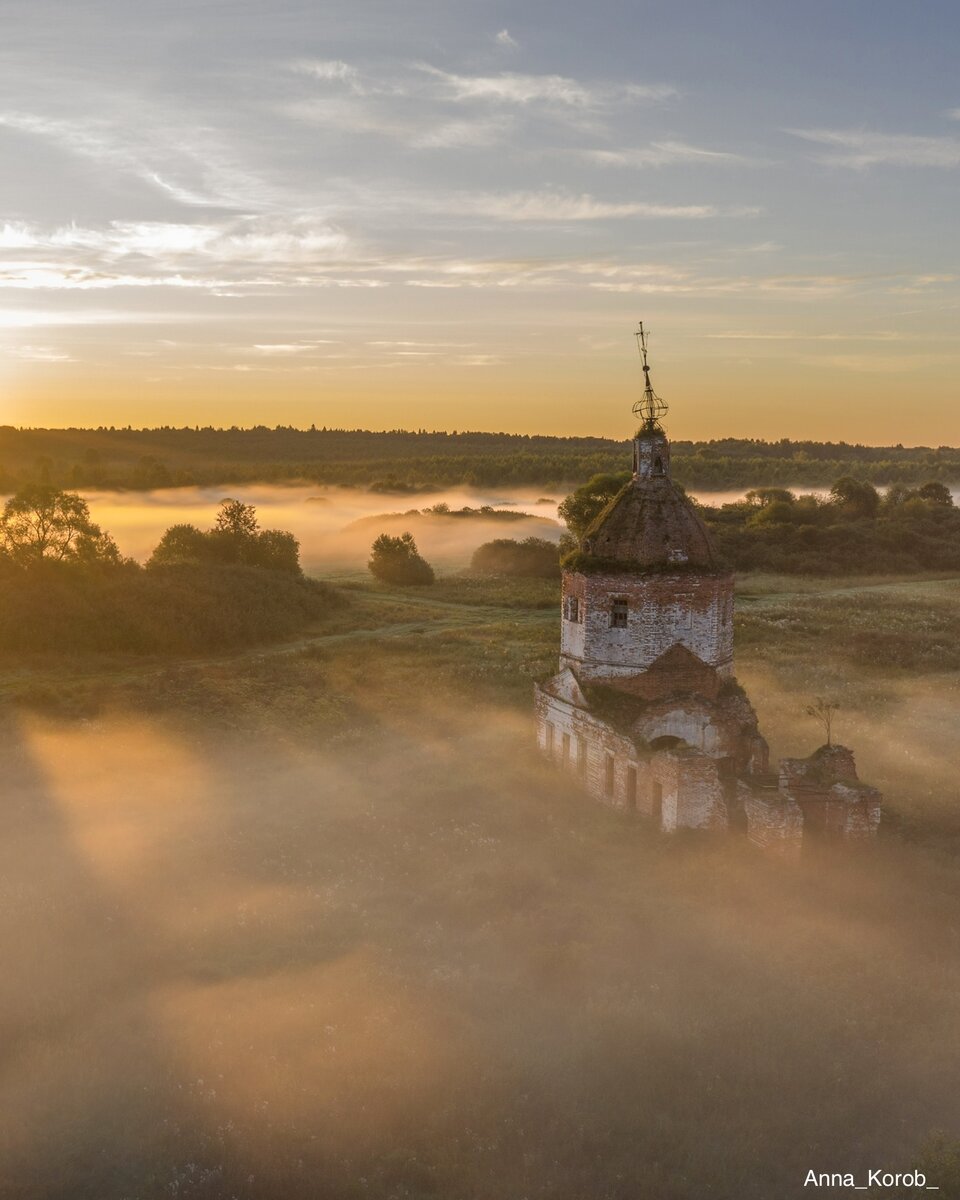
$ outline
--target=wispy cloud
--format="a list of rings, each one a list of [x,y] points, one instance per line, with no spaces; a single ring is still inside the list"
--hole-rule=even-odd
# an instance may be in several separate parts
[[[340,60],[298,60],[292,64],[292,69],[301,73],[323,81],[334,81],[348,84],[352,88],[363,90],[359,82],[360,78],[360,73],[357,67]]]
[[[809,360],[808,364],[829,369],[871,374],[903,374],[920,371],[932,367],[955,363],[955,356],[943,354],[900,354],[835,355]]]
[[[27,309],[22,306],[15,309],[0,309],[0,330],[31,329],[55,329],[77,327],[175,323],[183,320],[184,312],[138,311],[128,306],[114,309],[97,309],[85,305],[81,310],[59,310],[48,308]],[[191,320],[203,319],[193,314]]]
[[[608,138],[608,121],[629,112],[637,104],[661,103],[678,95],[677,89],[669,84],[610,81],[588,82],[564,75],[511,72],[476,74],[446,70],[426,62],[369,67],[338,60],[297,60],[287,65],[294,73],[311,79],[309,94],[282,100],[278,108],[289,117],[324,129],[340,140],[353,132],[394,141],[416,149],[452,149],[499,145],[509,137],[522,145],[523,121],[536,124],[541,144],[551,126]],[[678,143],[671,149],[674,156],[679,155]],[[687,157],[696,150],[688,146]]]
[[[820,160],[828,164],[860,169],[880,164],[948,168],[960,167],[960,139],[901,134],[887,134],[858,130],[792,129],[789,133],[810,142],[827,147],[832,153],[822,156]]]
[[[495,40],[498,45],[514,50],[519,48],[519,42],[509,33],[508,29],[504,28],[495,35]]]
[[[406,137],[410,145],[417,148],[432,149],[441,149],[495,146],[505,141],[514,127],[514,122],[508,115],[493,118],[469,120],[457,120],[440,123],[419,131],[409,130]]]
[[[677,88],[662,84],[645,84],[588,85],[562,75],[530,74],[503,72],[496,75],[467,75],[444,71],[428,64],[419,64],[419,70],[438,82],[440,93],[457,102],[481,100],[523,106],[540,103],[586,109],[602,108],[627,101],[662,101],[677,96]]]
[[[589,149],[576,152],[578,157],[601,166],[622,167],[660,167],[679,163],[744,165],[752,160],[735,153],[707,149],[676,140],[652,142],[645,146],[615,150],[605,149]]]
[[[26,223],[9,223],[0,229],[0,237],[8,257],[0,263],[0,288],[27,290],[69,290],[88,291],[115,288],[156,288],[199,289],[222,295],[236,295],[255,290],[310,286],[383,287],[383,280],[358,277],[355,269],[359,259],[353,243],[340,231],[307,213],[285,219],[273,217],[243,217],[216,223],[111,222],[99,228],[71,225],[46,229]]]
[[[36,362],[57,363],[74,362],[74,358],[69,354],[49,346],[27,345],[21,345],[6,349],[5,353],[16,358]]]
[[[342,257],[350,242],[341,230],[312,216],[292,214],[286,218],[261,216],[236,218],[222,224],[112,221],[99,228],[69,225],[47,230],[24,222],[7,224],[0,228],[0,246],[9,249],[91,252],[113,262],[134,258],[171,264],[182,259],[188,263],[274,263],[295,265],[322,257],[331,258]]]
[[[797,330],[781,332],[756,332],[735,330],[699,335],[706,340],[793,341],[824,341],[829,342],[868,341],[887,342],[908,340],[904,334],[896,331],[887,331],[867,333],[857,332],[838,333],[840,332],[814,333]]]
[[[593,221],[636,217],[699,220],[722,215],[721,210],[712,205],[694,204],[668,204],[639,201],[603,201],[588,194],[574,195],[551,192],[520,192],[500,195],[493,194],[465,195],[458,200],[443,200],[440,206],[447,211],[459,211],[506,221]],[[757,209],[738,209],[732,215],[756,215]]]
[[[190,206],[229,208],[246,208],[267,198],[267,190],[262,181],[230,161],[220,141],[184,124],[179,117],[170,116],[166,121],[154,114],[134,124],[126,119],[123,102],[117,98],[110,107],[117,110],[116,118],[67,118],[17,111],[0,112],[0,125],[48,141],[67,153],[93,161],[103,167],[137,179],[182,204]]]

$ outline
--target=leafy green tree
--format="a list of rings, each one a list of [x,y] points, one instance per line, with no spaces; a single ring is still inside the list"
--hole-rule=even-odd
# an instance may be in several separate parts
[[[565,498],[558,507],[558,514],[577,538],[581,539],[595,519],[606,506],[620,491],[630,478],[629,473],[614,473],[596,474],[586,483]]]
[[[916,496],[916,492],[912,489],[903,484],[892,484],[887,490],[883,498],[883,508],[890,510],[895,509],[903,504],[908,500]]]
[[[433,570],[421,556],[411,533],[406,532],[396,537],[383,533],[374,541],[368,567],[374,576],[384,582],[404,586],[433,584],[435,578]]]
[[[251,538],[257,533],[259,527],[255,507],[234,499],[227,498],[221,501],[215,523],[216,530],[230,535],[238,539]]]
[[[148,561],[148,566],[156,566],[187,562],[200,562],[208,560],[210,556],[208,548],[209,542],[209,535],[189,523],[175,525],[167,529]]]
[[[46,484],[31,484],[22,488],[6,502],[0,521],[0,551],[10,559],[22,565],[48,561],[81,561],[87,563],[117,563],[121,561],[119,551],[112,539],[91,520],[88,503],[79,494],[62,491]]]
[[[945,506],[953,506],[953,499],[951,491],[945,484],[935,481],[925,483],[918,488],[915,494],[921,499],[933,503]]]
[[[559,574],[559,554],[557,545],[544,539],[530,537],[521,541],[510,539],[496,539],[483,544],[474,551],[471,564],[473,571],[523,577],[556,578]]]
[[[190,524],[181,524],[170,527],[163,535],[148,562],[148,566],[163,566],[178,563],[196,563],[252,566],[300,575],[299,543],[292,533],[278,530],[259,530],[255,507],[233,500],[226,500],[221,503],[214,528],[205,532]]]
[[[247,565],[258,566],[271,570],[282,571],[299,574],[301,570],[299,559],[299,543],[292,533],[279,530],[262,530],[246,544],[244,561]]]
[[[875,516],[879,507],[880,497],[876,488],[871,483],[848,476],[843,476],[836,481],[830,491],[830,497],[833,503],[842,509],[847,516],[857,518],[866,518]]]
[[[795,500],[794,494],[787,489],[775,487],[761,487],[747,491],[745,495],[745,501],[752,506],[762,509],[774,503],[792,504]]]

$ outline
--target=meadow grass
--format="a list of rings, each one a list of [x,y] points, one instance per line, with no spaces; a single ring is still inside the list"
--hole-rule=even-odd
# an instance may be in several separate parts
[[[778,753],[807,753],[820,738],[801,710],[813,694],[839,695],[838,736],[856,749],[862,776],[887,791],[885,835],[867,851],[826,850],[786,870],[735,839],[661,835],[585,801],[575,783],[541,762],[532,745],[532,682],[555,669],[559,621],[539,604],[553,588],[455,578],[431,589],[356,588],[316,632],[286,646],[197,660],[82,659],[44,665],[7,661],[0,670],[9,804],[0,860],[0,927],[9,963],[0,995],[2,1199],[191,1200],[413,1200],[504,1197],[719,1200],[794,1194],[808,1169],[909,1167],[931,1129],[959,1130],[960,904],[956,707],[960,677],[950,656],[957,585],[770,581],[738,610],[738,672]]]

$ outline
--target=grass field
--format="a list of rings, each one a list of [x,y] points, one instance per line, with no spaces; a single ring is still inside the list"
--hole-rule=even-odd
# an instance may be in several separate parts
[[[838,737],[856,749],[862,776],[888,793],[884,835],[870,851],[826,853],[786,870],[732,839],[662,838],[588,803],[532,752],[531,683],[554,668],[557,646],[556,584],[443,579],[435,588],[394,593],[369,584],[345,588],[348,603],[294,644],[207,660],[35,660],[0,664],[7,800],[0,856],[0,930],[8,961],[0,986],[0,1198],[8,1200],[397,1198],[761,1198],[799,1195],[806,1170],[907,1169],[933,1128],[960,1134],[960,900],[956,706],[960,580],[801,581],[753,578],[740,584],[737,665],[775,753],[809,752],[820,739],[801,709],[817,693],[839,699]]]

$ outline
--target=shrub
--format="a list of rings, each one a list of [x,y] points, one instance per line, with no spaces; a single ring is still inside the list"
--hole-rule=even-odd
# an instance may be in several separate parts
[[[557,545],[544,539],[530,537],[521,541],[510,539],[495,539],[478,547],[472,557],[471,566],[474,571],[485,573],[521,577],[554,578],[559,575],[559,555]]]
[[[372,556],[367,566],[374,576],[384,582],[402,586],[428,585],[434,582],[435,576],[432,568],[421,556],[411,533],[406,532],[396,537],[383,533],[372,544]]]
[[[222,650],[292,637],[342,602],[331,586],[289,574],[247,566],[180,563],[144,569],[133,563],[93,570],[74,563],[46,562],[25,570],[0,562],[0,650],[75,652],[102,651],[149,653],[190,653]]]

